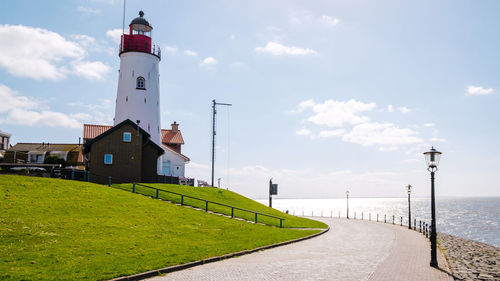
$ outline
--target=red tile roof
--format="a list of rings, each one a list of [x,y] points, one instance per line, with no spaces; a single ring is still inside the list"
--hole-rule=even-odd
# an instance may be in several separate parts
[[[85,140],[89,140],[94,138],[98,136],[103,133],[112,128],[112,126],[102,125],[96,125],[88,124],[84,124],[83,127],[83,139]]]
[[[184,141],[181,132],[179,131],[173,132],[175,131],[164,129],[162,129],[161,132],[162,143],[173,144],[184,144]]]
[[[92,139],[112,128],[112,126],[101,125],[83,124],[83,139],[88,140]],[[162,143],[167,144],[184,144],[184,142],[181,131],[177,131],[175,132],[171,130],[163,129],[162,128],[161,133]]]

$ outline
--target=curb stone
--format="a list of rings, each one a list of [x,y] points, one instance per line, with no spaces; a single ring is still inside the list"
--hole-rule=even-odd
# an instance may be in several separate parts
[[[141,280],[157,276],[164,274],[182,270],[201,265],[223,260],[244,255],[249,254],[263,250],[269,249],[294,243],[302,241],[316,237],[325,233],[329,231],[331,227],[329,227],[318,233],[296,239],[278,243],[260,247],[253,249],[249,250],[245,250],[237,252],[214,257],[212,257],[187,263],[176,265],[154,270],[149,271],[132,275],[119,277],[109,280],[111,281],[124,281]]]

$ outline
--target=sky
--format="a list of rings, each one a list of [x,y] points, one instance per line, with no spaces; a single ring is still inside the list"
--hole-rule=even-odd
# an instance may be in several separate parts
[[[163,50],[160,64],[161,126],[168,129],[173,121],[179,122],[185,141],[182,152],[192,160],[186,167],[186,176],[210,181],[211,101],[231,103],[231,107],[219,107],[217,117],[216,178],[221,178],[221,186],[253,198],[267,198],[269,178],[279,185],[278,198],[326,198],[343,197],[348,189],[351,197],[406,197],[405,185],[413,185],[413,196],[430,197],[430,177],[422,154],[433,146],[443,153],[436,177],[437,196],[500,196],[500,113],[500,22],[498,1],[297,1],[291,0],[257,1],[177,1],[127,0],[125,15],[125,26],[142,10],[153,27],[152,40]],[[77,143],[82,134],[82,124],[112,124],[119,66],[118,50],[123,18],[123,1],[104,0],[82,1],[21,1],[12,1],[0,8],[0,130],[12,134],[11,143],[27,142]]]

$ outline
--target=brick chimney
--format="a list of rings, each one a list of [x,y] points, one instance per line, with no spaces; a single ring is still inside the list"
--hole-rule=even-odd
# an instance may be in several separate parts
[[[171,128],[173,129],[170,129],[174,132],[177,132],[178,130],[178,128],[179,124],[175,121],[171,124]]]

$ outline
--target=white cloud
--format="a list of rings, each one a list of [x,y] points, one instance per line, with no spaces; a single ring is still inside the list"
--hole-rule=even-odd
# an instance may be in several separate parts
[[[329,127],[341,127],[347,124],[356,124],[369,121],[369,117],[357,115],[359,113],[372,110],[376,107],[376,103],[364,103],[352,99],[346,102],[342,101],[327,100],[323,103],[315,103],[313,100],[309,100],[301,102],[298,107],[297,112],[301,112],[308,108],[312,108],[314,114],[307,119],[310,122],[317,125],[325,125]]]
[[[338,129],[334,130],[324,130],[319,132],[318,137],[326,138],[331,137],[335,137],[344,135],[347,132],[343,129]]]
[[[340,23],[340,19],[332,17],[326,15],[322,15],[320,18],[320,22],[321,21],[328,26],[335,26]]]
[[[468,86],[466,90],[466,94],[467,96],[471,96],[476,95],[474,96],[488,95],[493,93],[495,89],[491,88],[485,88],[481,86],[474,86],[470,85],[472,86]]]
[[[188,56],[197,56],[197,53],[191,50],[184,50],[184,54]]]
[[[215,58],[211,57],[206,57],[205,60],[204,58],[200,64],[201,67],[210,68],[214,68],[217,63],[217,60]]]
[[[81,122],[88,118],[92,118],[92,116],[80,113],[68,114],[48,110],[44,108],[41,103],[31,98],[25,96],[21,96],[16,92],[4,85],[0,84],[0,99],[3,103],[0,103],[0,124],[11,124],[31,126],[43,126],[56,127],[77,128],[81,128]]]
[[[294,134],[304,136],[312,134],[311,133],[311,131],[305,128],[303,128],[294,132],[296,133]]]
[[[392,105],[388,105],[387,108],[388,112],[393,112],[394,111],[394,107]]]
[[[123,30],[118,28],[114,28],[116,29],[113,29],[106,31],[106,36],[112,40],[115,44],[120,44],[121,42],[121,35],[123,34]]]
[[[231,40],[235,40],[236,38],[237,37],[233,34],[231,34],[230,37]]]
[[[230,67],[232,68],[239,69],[244,69],[248,68],[246,64],[242,62],[238,61],[234,61],[236,62],[231,63]]]
[[[112,69],[103,63],[99,61],[92,62],[86,61],[75,61],[71,63],[73,71],[77,75],[85,78],[91,80],[104,80],[105,75]]]
[[[391,123],[378,123],[366,123],[355,125],[351,131],[343,136],[343,140],[346,141],[359,144],[363,146],[370,146],[377,145],[386,147],[391,146],[403,145],[421,143],[423,140],[417,137],[418,133],[408,128],[400,128]]]
[[[446,142],[446,140],[442,138],[435,137],[431,137],[433,138],[430,138],[430,142]]]
[[[269,54],[274,56],[289,55],[305,55],[318,54],[315,50],[307,48],[301,48],[293,46],[285,46],[279,43],[275,42],[268,42],[265,47],[256,47],[255,50],[256,52],[261,53]]]
[[[281,29],[277,27],[273,26],[268,26],[265,28],[269,31],[277,32],[282,30]]]
[[[422,125],[425,127],[433,127],[436,125],[433,123],[426,123]]]
[[[402,106],[403,107],[398,107],[398,109],[401,113],[405,114],[411,112],[411,109],[410,109],[406,107]]]
[[[92,8],[91,7],[83,6],[79,6],[77,9],[77,11],[84,13],[91,14],[100,14],[101,12],[101,10]]]
[[[252,198],[267,198],[268,194],[266,188],[255,188],[256,183],[266,184],[272,176],[273,182],[287,188],[280,189],[278,197],[283,198],[329,198],[345,196],[345,189],[348,185],[351,194],[360,194],[377,197],[390,196],[404,192],[401,188],[401,182],[419,182],[412,180],[421,178],[420,172],[392,172],[382,171],[359,172],[348,170],[334,170],[311,168],[290,169],[285,168],[279,169],[273,169],[260,164],[256,163],[248,166],[235,167],[225,170],[216,168],[216,174],[221,176],[221,188],[226,188]],[[197,179],[210,181],[210,165],[191,162],[186,167],[186,175]],[[345,206],[336,206],[333,210],[344,210]]]
[[[43,79],[56,80],[64,79],[69,74],[82,75],[79,69],[71,66],[77,64],[97,63],[95,62],[88,62],[84,60],[88,54],[85,46],[89,46],[95,43],[95,39],[89,36],[83,35],[74,35],[73,37],[77,42],[68,40],[57,33],[45,29],[29,27],[21,25],[0,25],[0,41],[5,42],[9,42],[9,44],[0,44],[0,67],[6,69],[10,74],[21,77],[26,77],[39,80]],[[105,75],[104,68],[101,66],[99,75]],[[94,75],[84,75],[82,76],[91,79],[95,79]]]
[[[163,47],[163,51],[164,50],[169,53],[172,54],[176,54],[178,50],[179,49],[175,46],[164,45]]]

